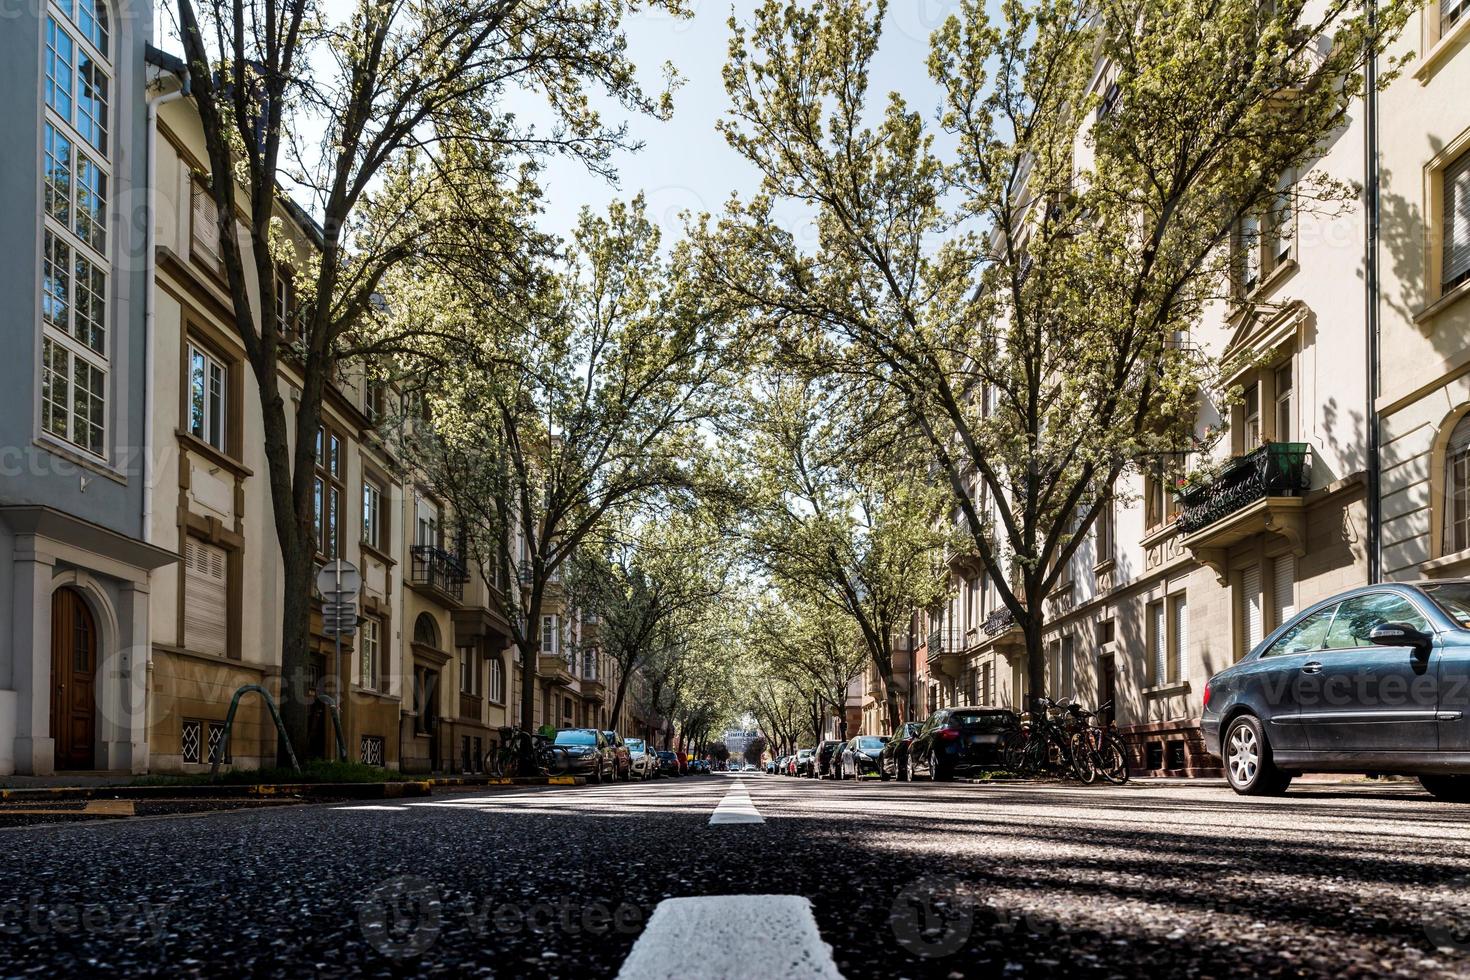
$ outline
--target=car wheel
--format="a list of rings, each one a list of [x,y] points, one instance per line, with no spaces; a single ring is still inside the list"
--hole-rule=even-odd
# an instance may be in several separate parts
[[[911,773],[908,761],[907,753],[898,756],[896,762],[896,779],[901,782],[906,782],[911,780]]]
[[[943,769],[937,753],[931,751],[929,756],[928,763],[931,781],[938,782],[949,781],[951,775]]]
[[[1437,799],[1446,802],[1470,802],[1470,776],[1460,775],[1422,775],[1419,780],[1424,789]]]
[[[1222,743],[1227,781],[1239,795],[1279,795],[1287,789],[1292,777],[1278,769],[1272,760],[1271,750],[1259,720],[1252,715],[1241,715],[1230,723]]]

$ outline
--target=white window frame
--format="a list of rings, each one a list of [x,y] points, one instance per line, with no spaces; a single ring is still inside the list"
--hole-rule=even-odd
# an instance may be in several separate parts
[[[381,690],[383,685],[381,652],[381,621],[374,616],[365,616],[360,631],[360,685],[367,690]]]
[[[188,427],[190,434],[221,452],[228,452],[229,365],[201,345],[191,342],[187,346],[186,362]],[[196,359],[203,362],[200,423],[197,432],[193,415],[194,397],[196,384],[195,367]],[[211,387],[216,378],[218,382],[218,404],[211,403]]]
[[[362,542],[372,548],[381,551],[383,550],[382,532],[382,501],[383,491],[381,486],[371,478],[364,478],[362,485]]]
[[[61,139],[66,142],[64,213],[53,215],[47,194],[40,195],[42,257],[37,270],[37,319],[40,336],[36,423],[39,433],[104,461],[109,458],[114,296],[113,229],[107,218],[114,187],[112,149],[116,137],[114,67],[110,54],[112,13],[106,5],[80,0],[67,7],[48,2],[43,9],[43,48],[39,76],[44,88],[53,83],[49,56],[52,36],[68,46],[69,57],[53,81],[65,85],[65,95],[54,100],[43,95],[43,120],[38,134],[43,165]],[[51,323],[45,311],[48,241],[57,243],[66,256],[64,276],[58,276],[65,305],[64,323]],[[103,84],[101,118],[86,117],[101,133],[100,145],[84,134],[95,127],[83,126],[82,73],[83,59]],[[98,180],[97,208],[81,209],[83,161]],[[89,271],[101,274],[100,288],[83,291],[77,262],[86,261]],[[97,211],[102,222],[100,247],[95,241],[95,226],[88,220],[85,236],[79,226],[82,216]],[[102,305],[96,320],[80,320],[81,296],[89,309]],[[78,409],[78,379],[86,375],[85,416]],[[81,333],[99,330],[100,347]],[[48,128],[54,139],[47,146]]]

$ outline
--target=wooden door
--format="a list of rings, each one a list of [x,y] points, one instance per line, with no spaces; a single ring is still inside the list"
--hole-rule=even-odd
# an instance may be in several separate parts
[[[55,743],[55,764],[57,769],[91,769],[95,763],[96,710],[95,691],[97,664],[97,634],[94,618],[80,594],[71,588],[60,588],[52,596],[52,707],[51,730]]]

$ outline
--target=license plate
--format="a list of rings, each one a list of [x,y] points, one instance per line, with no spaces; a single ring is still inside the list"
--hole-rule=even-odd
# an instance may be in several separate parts
[[[997,735],[978,734],[970,736],[969,740],[969,744],[979,746],[992,746],[1000,744],[1001,736]]]

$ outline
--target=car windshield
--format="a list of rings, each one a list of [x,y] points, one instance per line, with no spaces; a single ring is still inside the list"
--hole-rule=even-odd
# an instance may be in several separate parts
[[[804,758],[808,758],[812,755],[813,751],[812,749],[802,749],[798,751],[797,758],[799,759]]]
[[[1427,595],[1462,629],[1470,629],[1470,583],[1462,582],[1451,582],[1424,585],[1419,588]]]
[[[877,750],[881,749],[886,740],[878,737],[865,737],[858,740],[858,748],[866,750]]]
[[[558,732],[555,738],[555,744],[566,746],[587,746],[596,744],[596,732],[584,730],[564,730]]]
[[[1003,712],[959,711],[952,714],[950,720],[958,726],[969,729],[980,729],[988,731],[999,731],[1008,726],[1008,715]]]
[[[632,751],[642,752],[644,748],[644,742],[640,739],[628,739],[626,742],[626,746]]]

